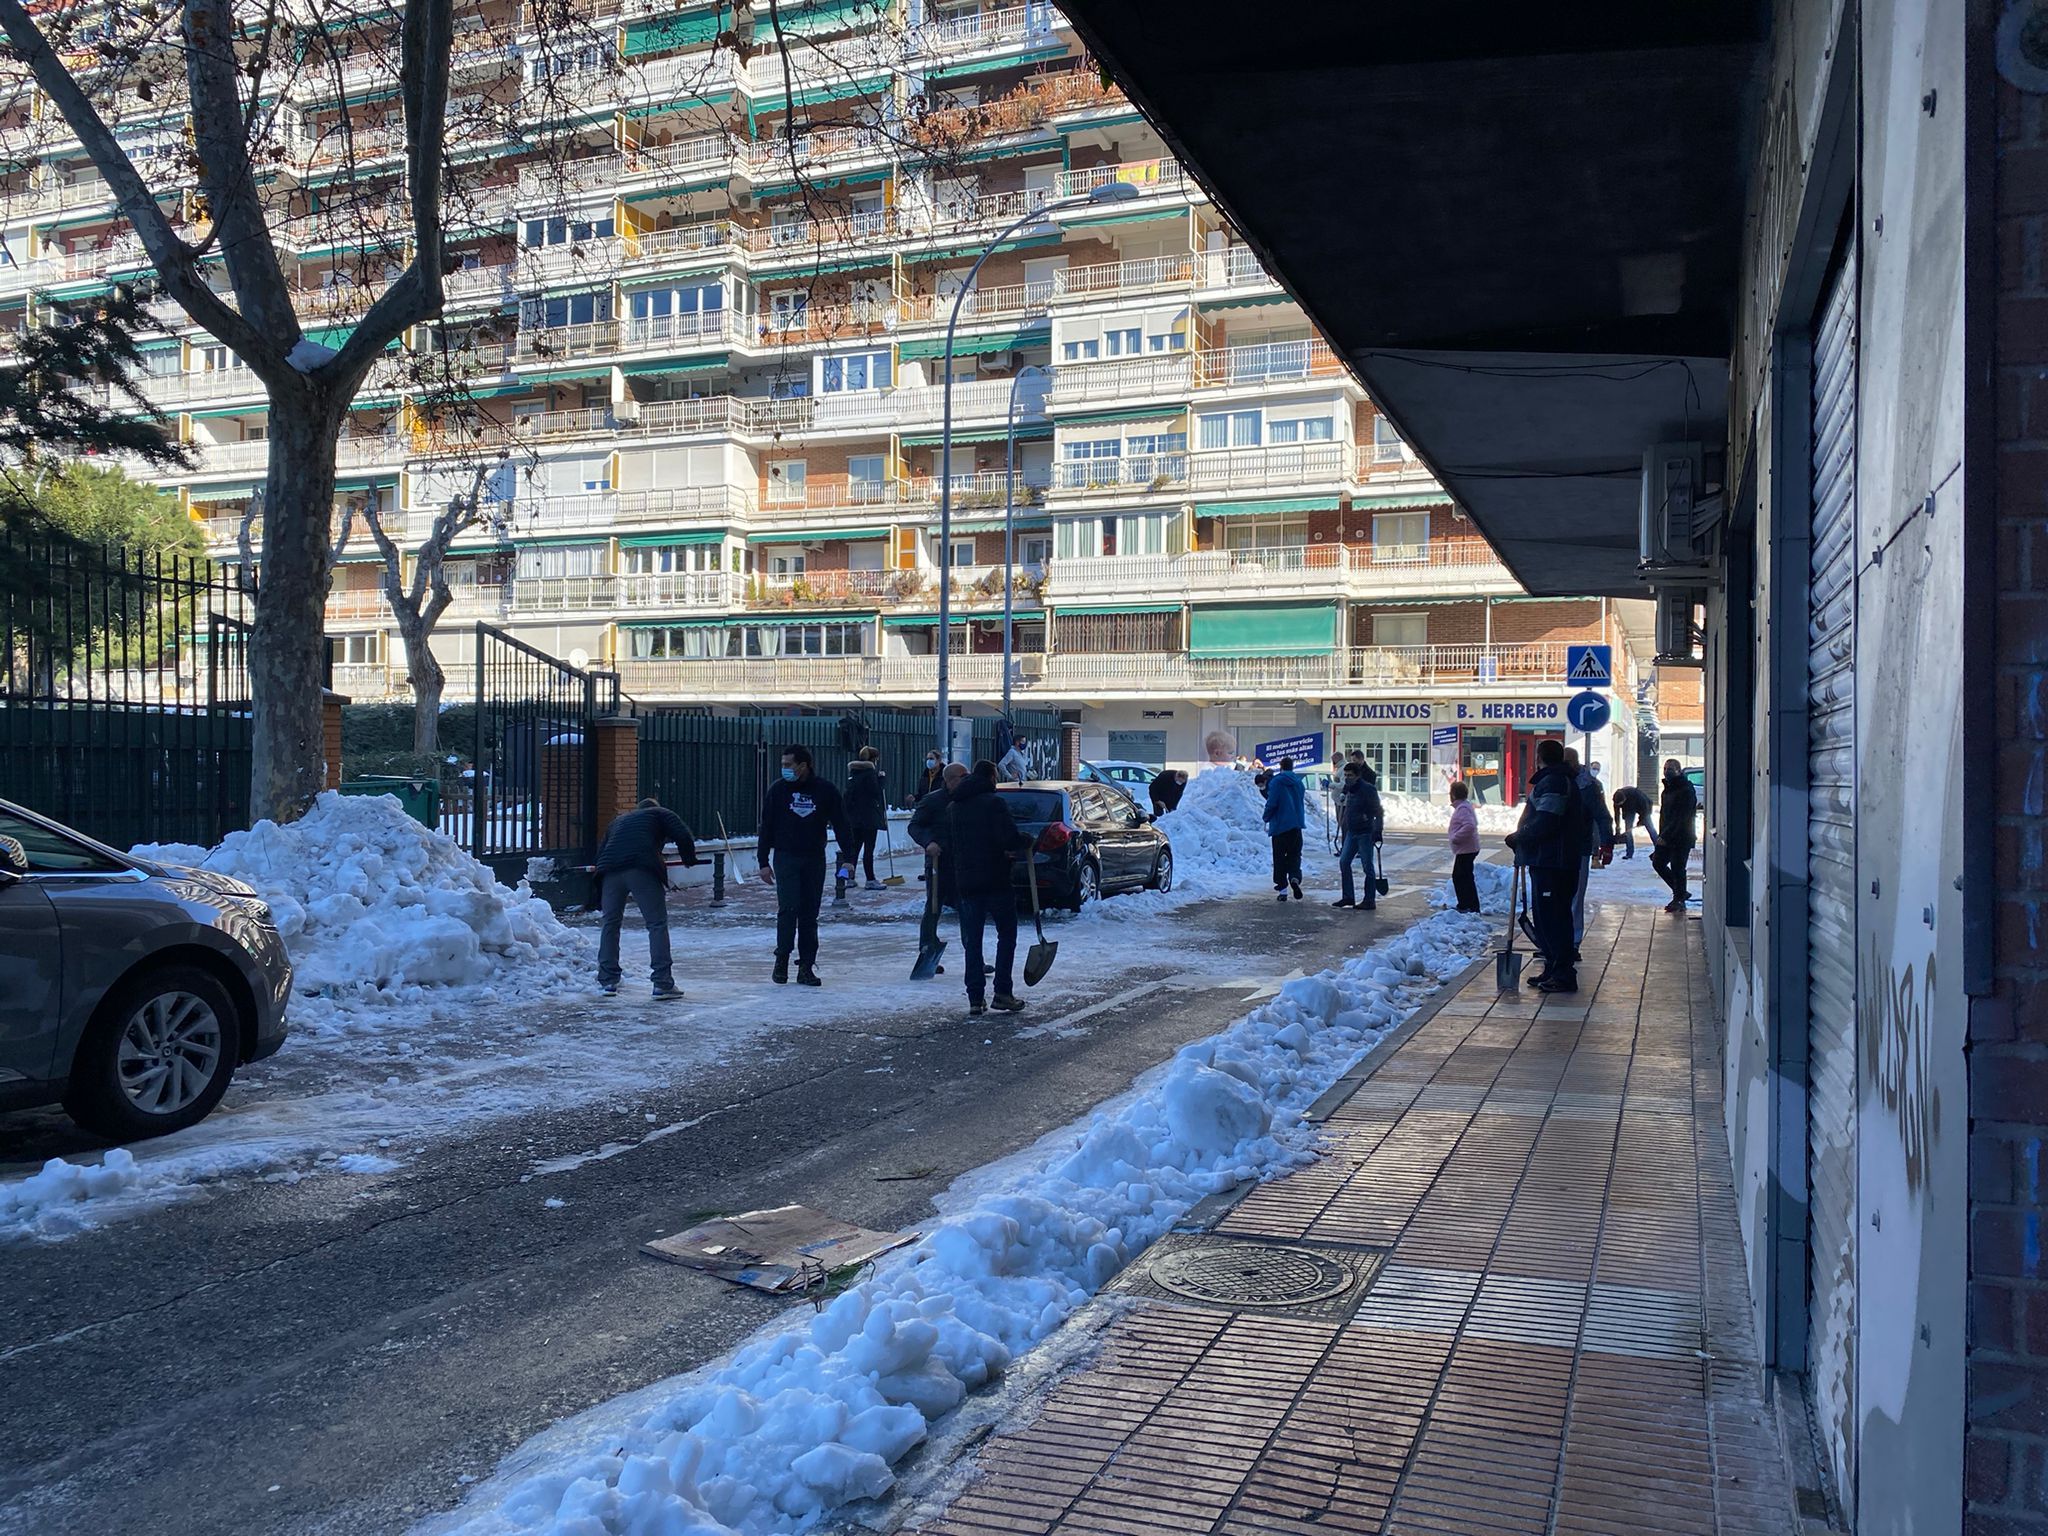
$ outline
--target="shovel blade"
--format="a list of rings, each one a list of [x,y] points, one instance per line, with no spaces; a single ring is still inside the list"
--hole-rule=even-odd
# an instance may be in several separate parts
[[[944,940],[932,940],[921,944],[911,975],[912,980],[931,979],[937,972],[946,947]]]
[[[1504,993],[1518,990],[1521,978],[1523,958],[1521,954],[1512,950],[1504,950],[1496,953],[1496,968],[1497,990]]]
[[[1049,972],[1056,958],[1058,947],[1057,942],[1040,941],[1029,947],[1022,972],[1027,985],[1036,985]]]

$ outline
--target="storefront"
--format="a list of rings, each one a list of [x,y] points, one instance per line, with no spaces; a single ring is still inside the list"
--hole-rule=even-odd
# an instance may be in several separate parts
[[[1451,702],[1399,701],[1331,702],[1324,707],[1336,753],[1360,749],[1379,777],[1382,789],[1447,800],[1450,781],[1462,777],[1479,804],[1515,804],[1534,769],[1536,745],[1545,738],[1566,738],[1565,696],[1546,699],[1468,699]]]

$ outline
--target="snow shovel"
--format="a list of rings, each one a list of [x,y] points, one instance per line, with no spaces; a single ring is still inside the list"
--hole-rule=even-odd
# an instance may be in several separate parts
[[[939,918],[939,877],[937,869],[932,868],[927,883],[927,904],[921,925],[919,950],[910,976],[914,980],[930,979],[937,974],[946,945],[938,930]]]
[[[1521,889],[1521,871],[1517,867],[1511,887],[1511,907],[1506,946],[1496,954],[1496,971],[1497,991],[1504,994],[1519,991],[1522,967],[1522,956],[1514,948],[1519,916],[1518,908]]]
[[[1035,986],[1050,970],[1056,958],[1058,943],[1046,940],[1043,930],[1038,887],[1035,870],[1036,849],[1026,851],[1027,876],[1032,900],[1032,909],[1037,941],[1029,949],[1023,967],[1023,976],[1027,986]]]

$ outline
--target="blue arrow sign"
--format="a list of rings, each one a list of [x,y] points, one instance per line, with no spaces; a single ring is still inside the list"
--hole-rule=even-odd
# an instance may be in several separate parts
[[[1568,685],[1583,688],[1608,688],[1612,681],[1612,664],[1611,645],[1576,644],[1567,647],[1567,667],[1565,680]]]
[[[1566,708],[1567,721],[1573,729],[1586,733],[1598,732],[1607,725],[1611,716],[1611,707],[1606,697],[1598,692],[1586,691],[1574,695],[1568,702]]]

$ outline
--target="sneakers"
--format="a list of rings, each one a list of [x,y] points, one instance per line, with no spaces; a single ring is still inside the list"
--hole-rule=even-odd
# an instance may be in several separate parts
[[[977,1017],[986,1014],[986,1005],[980,999],[969,999],[968,1006],[968,1013],[970,1017]]]
[[[1683,913],[1687,909],[1685,900],[1675,899],[1665,905],[1662,910],[1671,914]]]
[[[1287,892],[1284,888],[1276,889],[1276,900],[1284,902],[1289,898]]]
[[[1023,1010],[1025,1006],[1024,1001],[1012,995],[1000,994],[992,998],[990,1005],[995,1009],[1002,1012],[1013,1013]]]
[[[876,879],[870,878],[865,883],[865,889],[869,891],[878,891],[884,888],[882,882]]]
[[[1356,909],[1363,912],[1368,912],[1376,910],[1376,902],[1372,901],[1361,901],[1356,904]]]
[[[789,970],[787,957],[778,957],[775,962],[772,974],[772,981],[777,984],[786,984],[789,979]]]
[[[1574,976],[1567,975],[1546,980],[1540,983],[1538,989],[1546,995],[1574,994],[1579,990]]]
[[[680,999],[685,995],[682,989],[672,983],[657,985],[652,989],[652,996],[656,999],[664,1000],[671,999]]]
[[[1353,898],[1345,897],[1337,900],[1332,903],[1333,906],[1339,908],[1351,908],[1359,905]]]
[[[1290,881],[1290,889],[1293,899],[1298,901],[1303,899],[1303,891],[1299,880]]]
[[[813,987],[820,987],[822,983],[820,978],[810,966],[800,965],[797,974],[797,982],[801,985]]]
[[[619,990],[618,982],[600,983],[599,991],[602,996],[609,997],[617,997]]]
[[[1541,988],[1549,982],[1552,974],[1547,968],[1541,971],[1525,975],[1523,984],[1535,988]]]

